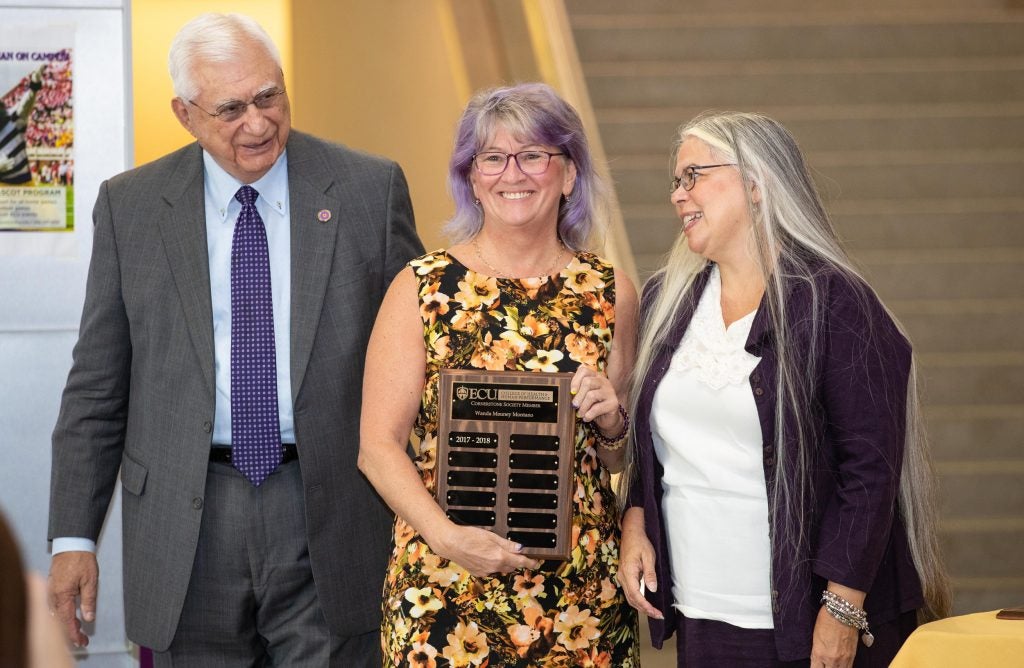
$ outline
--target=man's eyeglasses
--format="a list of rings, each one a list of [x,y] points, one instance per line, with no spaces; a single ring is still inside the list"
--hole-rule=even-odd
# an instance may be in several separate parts
[[[214,112],[208,111],[192,100],[188,100],[188,102],[210,116],[227,123],[240,119],[246,112],[249,105],[254,105],[257,109],[264,110],[274,108],[285,93],[285,89],[271,88],[258,93],[251,101],[232,100],[219,105]]]
[[[509,159],[514,159],[518,167],[526,175],[541,175],[548,169],[551,157],[565,154],[560,152],[551,152],[535,150],[529,150],[516,153],[490,152],[479,153],[473,156],[473,161],[476,168],[481,174],[491,176],[503,174],[509,163]]]
[[[681,186],[687,191],[691,191],[696,182],[698,176],[700,176],[699,170],[709,169],[718,167],[729,166],[736,166],[736,163],[721,163],[723,164],[701,165],[690,165],[683,170],[682,176],[674,177],[671,182],[671,188],[670,192],[675,192]]]

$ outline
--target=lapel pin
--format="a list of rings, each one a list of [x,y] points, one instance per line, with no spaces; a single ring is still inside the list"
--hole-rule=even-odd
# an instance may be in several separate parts
[[[321,223],[325,223],[331,220],[332,215],[330,211],[326,209],[323,209],[318,212],[317,217]]]

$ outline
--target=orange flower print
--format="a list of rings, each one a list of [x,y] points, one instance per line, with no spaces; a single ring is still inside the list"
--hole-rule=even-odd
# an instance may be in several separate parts
[[[508,343],[513,353],[517,355],[521,355],[527,351],[529,347],[529,343],[522,335],[515,331],[511,330],[507,330],[501,333],[500,338]]]
[[[411,526],[407,523],[399,518],[398,518],[395,524],[394,535],[394,541],[397,549],[404,549],[415,533]]]
[[[442,253],[433,253],[409,262],[409,265],[413,267],[417,276],[424,276],[429,274],[436,269],[440,269],[449,265],[451,261]]]
[[[597,366],[600,356],[600,352],[596,343],[589,338],[576,333],[572,333],[567,336],[565,340],[565,345],[569,352],[569,357],[573,360],[585,365],[593,367]]]
[[[535,370],[539,370],[545,372],[558,372],[557,363],[564,358],[564,354],[559,350],[554,350],[537,350],[535,357],[527,361],[524,365],[526,369]]]
[[[485,312],[476,310],[457,310],[451,321],[451,328],[461,332],[474,333],[480,330],[487,323],[487,317]]]
[[[460,620],[452,633],[447,634],[448,645],[443,649],[443,655],[453,667],[480,666],[487,658],[489,654],[489,648],[486,636],[479,628],[476,622],[465,623]]]
[[[451,355],[451,351],[449,347],[449,336],[446,334],[442,335],[442,331],[433,330],[429,335],[428,342],[430,351],[435,359],[440,360],[446,359]]]
[[[431,325],[435,323],[438,316],[442,316],[449,312],[449,308],[448,304],[449,298],[446,294],[437,291],[441,284],[435,283],[429,286],[421,295],[420,313],[423,320]]]
[[[574,664],[580,668],[611,668],[611,655],[606,651],[602,651],[597,648],[591,648],[590,652],[578,652]]]
[[[441,568],[441,558],[431,553],[432,554],[424,554],[422,570],[428,577],[428,581],[446,587],[462,579],[464,575],[468,577],[468,572],[449,561]]]
[[[531,578],[526,574],[517,574],[514,580],[513,589],[517,592],[516,596],[522,598],[529,597],[534,598],[543,593],[544,587],[544,577],[539,574],[535,575]]]
[[[435,590],[429,587],[419,588],[411,587],[405,591],[405,599],[413,604],[412,608],[409,613],[412,617],[417,619],[430,612],[439,610],[443,605],[442,601],[435,596]]]
[[[601,273],[596,270],[588,263],[580,262],[578,258],[574,257],[564,271],[567,277],[565,281],[565,287],[577,294],[603,289],[606,285],[602,278]]]
[[[406,548],[408,562],[418,564],[427,552],[426,544],[420,540],[416,540],[409,543]]]
[[[493,277],[487,277],[468,270],[464,279],[458,282],[459,291],[454,296],[455,300],[459,302],[465,310],[476,310],[483,306],[492,307],[500,294],[497,284],[497,279]]]
[[[581,471],[585,474],[589,474],[598,470],[599,466],[599,460],[596,451],[593,447],[587,446],[584,450],[579,462]],[[584,499],[581,504],[583,510],[586,510],[586,500]]]
[[[559,634],[557,639],[559,643],[569,650],[585,649],[589,647],[591,641],[597,639],[602,634],[598,628],[598,619],[592,616],[589,609],[580,610],[577,605],[571,605],[568,609],[558,614],[554,624],[554,631]]]
[[[436,668],[437,664],[435,658],[437,654],[437,650],[428,643],[413,642],[412,649],[408,654],[406,658],[411,668]]]
[[[550,333],[551,329],[548,323],[542,320],[538,320],[532,313],[523,318],[518,331],[524,336],[537,337],[545,336]]]
[[[603,578],[601,582],[601,591],[599,597],[601,601],[606,603],[613,600],[617,593],[617,588],[609,578]]]
[[[580,546],[583,547],[586,553],[586,561],[588,565],[593,565],[596,555],[596,551],[599,546],[600,535],[598,529],[594,528],[589,530],[580,537]]]
[[[509,355],[509,345],[506,341],[500,340],[495,342],[489,331],[478,344],[470,361],[472,367],[490,370],[501,370],[505,368]]]
[[[422,441],[420,445],[418,455],[415,460],[417,467],[421,470],[425,470],[434,469],[436,462],[436,454],[437,450],[436,443],[436,434],[431,434]]]
[[[530,607],[523,610],[523,619],[528,624],[511,625],[507,627],[509,636],[515,646],[518,656],[529,661],[535,661],[547,655],[555,643],[554,632],[554,620],[550,617],[544,616],[542,610],[538,607]]]
[[[537,277],[523,278],[519,280],[520,285],[522,286],[526,294],[529,299],[536,299],[539,290],[549,282],[549,278],[545,276],[543,277]]]

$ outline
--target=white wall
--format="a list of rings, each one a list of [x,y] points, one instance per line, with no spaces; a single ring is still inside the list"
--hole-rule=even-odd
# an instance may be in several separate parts
[[[73,31],[72,55],[75,179],[75,228],[70,256],[58,257],[43,255],[0,256],[0,501],[0,507],[11,522],[23,546],[26,564],[45,574],[50,563],[46,535],[49,489],[50,439],[77,334],[92,237],[91,210],[100,182],[130,166],[131,146],[129,0],[0,0],[3,31],[13,26],[67,28]],[[80,659],[81,666],[135,666],[124,632],[121,577],[121,527],[119,496],[111,510],[100,544],[100,597],[89,650]]]

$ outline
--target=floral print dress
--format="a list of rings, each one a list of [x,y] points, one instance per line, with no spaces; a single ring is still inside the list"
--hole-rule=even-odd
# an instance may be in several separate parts
[[[519,570],[506,575],[475,577],[458,565],[434,554],[418,534],[401,518],[395,518],[394,547],[384,588],[382,639],[385,665],[443,668],[465,666],[638,666],[637,618],[615,582],[619,552],[618,514],[608,472],[598,459],[592,434],[577,420],[575,444],[575,484],[571,555],[567,561],[545,561],[539,570]],[[603,370],[611,347],[614,322],[614,268],[597,256],[580,251],[557,276],[528,279],[494,278],[472,271],[444,251],[436,251],[409,262],[418,280],[420,308],[427,357],[425,390],[414,431],[417,437],[415,463],[428,490],[435,491],[438,374],[441,367],[571,372],[581,363]]]

